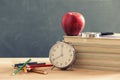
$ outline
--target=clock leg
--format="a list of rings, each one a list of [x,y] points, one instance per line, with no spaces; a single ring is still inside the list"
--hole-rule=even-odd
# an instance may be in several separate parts
[[[73,71],[73,66],[71,64],[71,66],[64,68],[60,69],[63,70]]]
[[[72,64],[68,69],[71,71],[73,71],[74,70]]]
[[[56,67],[53,65],[54,66],[50,69],[52,70]]]

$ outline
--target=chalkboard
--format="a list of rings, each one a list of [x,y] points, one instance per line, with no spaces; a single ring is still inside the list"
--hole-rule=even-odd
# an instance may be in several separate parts
[[[120,22],[120,1],[118,0],[0,0],[0,57],[48,57],[50,47],[58,41],[62,40],[63,38],[64,33],[61,26],[61,19],[62,17],[66,12],[73,11],[82,13],[85,17],[86,23],[85,27],[83,31],[86,31],[91,32],[89,31],[98,32],[107,32],[105,31],[119,32],[120,30],[120,26],[119,28]]]

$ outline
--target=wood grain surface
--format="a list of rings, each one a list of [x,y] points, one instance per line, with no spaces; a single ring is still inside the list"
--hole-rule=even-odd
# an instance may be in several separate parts
[[[44,70],[48,72],[49,73],[45,75],[31,72],[27,73],[25,73],[22,71],[17,74],[13,76],[12,74],[15,69],[13,67],[14,64],[17,63],[24,62],[30,58],[0,58],[0,80],[120,80],[120,72],[114,71],[110,71],[94,70],[87,69],[75,68],[71,69],[73,70],[64,71],[60,70],[56,68],[55,67],[52,71],[51,69],[50,71],[51,67],[41,68],[38,69],[43,70]],[[32,58],[31,57],[32,61],[43,62],[50,63],[48,58]]]

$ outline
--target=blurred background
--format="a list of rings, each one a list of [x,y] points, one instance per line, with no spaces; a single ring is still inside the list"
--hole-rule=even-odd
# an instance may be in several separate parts
[[[62,17],[66,12],[73,11],[82,13],[85,17],[86,23],[85,27],[83,31],[86,32],[104,32],[108,31],[113,32],[120,32],[120,0],[0,0],[0,57],[48,57],[50,47],[58,41],[62,40],[64,35],[65,35],[62,29],[61,24],[61,19]]]

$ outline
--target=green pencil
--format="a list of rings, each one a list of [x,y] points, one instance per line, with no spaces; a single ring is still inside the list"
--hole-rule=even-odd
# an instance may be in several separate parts
[[[13,75],[17,74],[17,73],[25,67],[27,63],[28,63],[32,60],[30,59],[28,60],[21,66],[19,68],[13,72]]]

